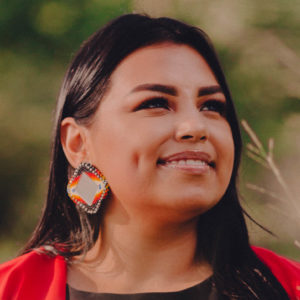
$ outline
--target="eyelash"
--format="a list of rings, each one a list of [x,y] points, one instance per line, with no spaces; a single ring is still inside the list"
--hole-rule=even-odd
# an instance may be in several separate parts
[[[222,101],[218,100],[209,100],[204,103],[203,103],[202,107],[202,111],[213,111],[218,113],[223,116],[227,115],[226,114],[226,103]],[[208,108],[209,109],[204,109],[204,108]],[[210,110],[209,108],[210,106]]]
[[[147,109],[154,109],[163,108],[169,110],[170,110],[170,106],[169,101],[165,98],[161,97],[157,97],[155,98],[151,98],[146,100],[139,105],[135,110],[136,111]],[[208,100],[201,105],[200,111],[211,111],[216,112],[223,116],[226,114],[226,103],[222,101],[214,99],[215,100]]]
[[[151,98],[144,101],[134,110],[136,111],[146,109],[164,108],[170,110],[170,108],[168,100],[162,97],[157,97],[155,98]]]

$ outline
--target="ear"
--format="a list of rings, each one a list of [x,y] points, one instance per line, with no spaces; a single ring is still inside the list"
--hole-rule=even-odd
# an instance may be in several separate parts
[[[87,157],[85,138],[84,131],[81,125],[77,124],[74,118],[68,117],[62,120],[60,132],[62,147],[68,161],[73,168],[78,167],[80,163],[84,161]]]

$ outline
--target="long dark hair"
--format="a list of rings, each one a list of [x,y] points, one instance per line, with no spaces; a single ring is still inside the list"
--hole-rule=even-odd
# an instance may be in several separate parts
[[[210,210],[199,217],[198,229],[197,258],[205,259],[212,265],[214,273],[213,280],[215,286],[219,293],[231,299],[288,299],[287,295],[280,284],[265,265],[256,257],[249,244],[248,235],[243,212],[239,200],[236,186],[242,146],[241,137],[238,120],[228,86],[215,51],[207,35],[200,29],[169,18],[152,18],[147,16],[135,14],[127,14],[112,21],[89,38],[81,47],[71,64],[65,76],[58,100],[55,118],[54,133],[48,193],[47,199],[41,219],[23,252],[24,253],[36,248],[50,249],[70,260],[73,256],[81,254],[90,249],[98,238],[103,210],[94,215],[88,215],[76,208],[67,196],[66,189],[70,167],[64,154],[60,140],[60,125],[62,120],[67,117],[72,117],[79,123],[88,123],[96,110],[110,84],[110,77],[112,73],[123,59],[136,50],[146,46],[166,42],[189,45],[201,54],[208,63],[221,87],[226,98],[228,110],[227,118],[231,128],[235,149],[234,167],[229,185],[224,195],[218,204]]]

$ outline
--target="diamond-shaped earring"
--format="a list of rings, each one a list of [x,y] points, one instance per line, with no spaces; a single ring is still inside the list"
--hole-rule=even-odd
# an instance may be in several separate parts
[[[103,175],[96,167],[89,163],[81,163],[78,168],[76,168],[72,177],[68,183],[67,188],[67,192],[71,200],[77,205],[89,214],[93,214],[97,212],[103,200],[106,196],[108,192],[109,187],[107,181]]]

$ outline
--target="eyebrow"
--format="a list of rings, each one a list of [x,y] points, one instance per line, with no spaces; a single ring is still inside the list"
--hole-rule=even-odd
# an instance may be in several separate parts
[[[130,93],[138,92],[143,91],[155,91],[174,96],[178,96],[178,92],[176,88],[172,86],[157,84],[143,84],[134,88]],[[197,97],[214,94],[217,93],[223,93],[222,88],[218,85],[215,85],[211,86],[207,86],[199,88],[197,95]]]
[[[143,84],[134,88],[131,92],[131,93],[135,92],[144,91],[155,91],[167,94],[174,96],[177,96],[178,94],[177,90],[174,87],[165,85],[157,84]]]
[[[198,96],[199,97],[207,95],[209,95],[217,93],[222,93],[223,95],[223,91],[221,87],[222,86],[216,85],[212,86],[210,86],[199,88],[197,97]]]

